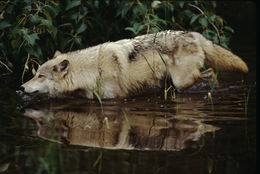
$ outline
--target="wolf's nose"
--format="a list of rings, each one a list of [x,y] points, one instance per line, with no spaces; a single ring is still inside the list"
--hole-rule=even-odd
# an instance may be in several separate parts
[[[22,91],[23,93],[25,89],[23,86],[22,86],[20,86],[18,90]]]

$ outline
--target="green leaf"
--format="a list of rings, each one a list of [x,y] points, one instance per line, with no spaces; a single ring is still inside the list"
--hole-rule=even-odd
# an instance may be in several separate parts
[[[140,23],[135,23],[134,22],[133,27],[126,27],[125,30],[127,30],[131,31],[136,35],[144,29],[144,25]]]
[[[206,18],[207,17],[201,17],[203,18],[199,18],[199,22],[203,27],[207,27],[208,26],[208,22]]]
[[[229,26],[224,26],[224,29],[232,33],[234,33],[234,29]]]
[[[136,34],[136,30],[132,27],[126,27],[125,30],[131,31],[135,34]]]
[[[79,34],[83,32],[87,29],[87,25],[84,23],[83,22],[77,30],[76,33]]]
[[[30,15],[30,20],[32,23],[32,24],[36,25],[37,24],[41,21],[40,17],[37,15],[32,15],[31,17]]]
[[[185,3],[184,1],[178,1],[178,3],[181,9],[182,7],[183,9],[183,7]]]
[[[42,56],[42,51],[39,45],[37,45],[33,47],[26,46],[28,47],[25,47],[26,52],[33,56],[37,57],[38,58]]]
[[[217,44],[219,44],[219,40],[217,35],[216,34],[213,38],[213,42]]]
[[[199,15],[196,15],[192,16],[192,17],[190,21],[190,24],[192,24],[197,20],[198,16]]]
[[[67,21],[69,19],[73,20],[77,20],[79,15],[80,14],[76,11],[73,10],[68,12],[63,16],[62,15],[62,19]]]
[[[43,25],[47,27],[49,29],[53,28],[52,27],[52,22],[50,20],[42,19],[41,21]]]
[[[74,39],[77,45],[81,45],[82,41],[83,40],[79,37],[77,37]]]
[[[192,11],[188,10],[184,10],[184,14],[189,17],[191,17],[191,16],[196,14],[192,13]]]
[[[225,36],[226,35],[221,35],[220,38],[220,42],[223,43],[228,43],[229,41],[229,37]]]
[[[80,13],[79,13],[78,17],[78,21],[84,18],[88,13],[89,12],[87,8],[83,7],[81,8],[82,12]]]
[[[57,7],[55,7],[51,6],[53,5],[46,5],[45,8],[48,12],[50,14],[54,17],[58,15],[60,10],[57,5]]]
[[[230,50],[230,49],[226,43],[221,43],[221,46],[229,50]]]
[[[24,12],[30,12],[32,9],[31,5],[29,4],[23,8]]]
[[[150,30],[150,33],[156,33],[160,31],[160,28],[156,27],[152,27]]]
[[[147,9],[147,5],[146,5],[142,3],[139,4],[135,6],[134,6],[133,10],[133,14],[136,15],[142,14],[146,14],[148,10]]]
[[[223,19],[219,16],[218,15],[215,19],[215,21],[219,26],[223,26]]]
[[[169,6],[170,11],[173,12],[174,10],[174,5],[170,3]]]
[[[11,26],[11,24],[5,20],[1,22],[0,25],[0,30],[2,30],[6,28]]]
[[[215,15],[216,14],[212,15],[208,17],[209,21],[214,22],[214,20],[215,20],[217,16]]]
[[[72,27],[72,24],[70,23],[66,23],[59,25],[59,27]]]
[[[204,30],[202,33],[205,38],[206,36],[206,38],[211,40],[211,36],[208,31],[209,30]]]
[[[80,5],[81,3],[81,1],[79,0],[74,0],[71,2],[72,1],[67,1],[68,3],[66,7],[65,6],[65,10],[69,10]]]
[[[56,16],[52,16],[48,11],[44,10],[43,9],[43,13],[48,20],[52,20],[53,19],[51,18]]]
[[[96,8],[100,7],[99,6],[99,2],[100,4],[99,0],[94,0],[94,2],[92,2],[92,5]]]
[[[29,44],[33,46],[35,44],[35,40],[39,39],[38,34],[36,33],[35,33],[28,35],[29,34],[24,34],[23,37]]]

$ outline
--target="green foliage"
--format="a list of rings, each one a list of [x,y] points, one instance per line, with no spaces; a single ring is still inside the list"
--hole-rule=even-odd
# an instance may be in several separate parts
[[[141,34],[157,32],[165,29],[198,31],[216,43],[228,48],[230,34],[234,32],[230,26],[227,26],[225,20],[213,12],[217,2],[200,0],[194,1],[161,1],[117,0],[114,1],[110,0],[101,1],[95,0],[72,0],[60,1],[48,0],[44,1],[38,0],[7,0],[5,1],[0,1],[0,50],[0,72],[14,70],[24,74],[28,71],[34,73],[39,64],[43,63],[46,59],[51,58],[56,50],[63,52],[84,48],[96,44],[111,40],[116,40]]]
[[[134,33],[134,35],[156,32],[166,29],[180,30],[184,30],[197,31],[201,33],[206,37],[218,44],[222,45],[224,47],[228,48],[229,38],[230,40],[230,34],[235,31],[229,26],[225,25],[224,19],[214,13],[214,9],[216,5],[214,1],[172,1],[174,2],[166,1],[153,1],[152,3],[148,1],[140,3],[139,1],[130,3],[128,2],[122,1],[120,7],[117,11],[117,15],[119,15],[123,18],[127,16],[130,20],[130,27],[124,28]]]

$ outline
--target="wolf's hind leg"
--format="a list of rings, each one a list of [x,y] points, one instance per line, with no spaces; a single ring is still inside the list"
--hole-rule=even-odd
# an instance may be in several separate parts
[[[181,89],[186,88],[192,85],[201,75],[200,70],[199,61],[195,62],[197,61],[193,59],[192,58],[191,56],[187,57],[189,56],[182,58],[179,64],[173,64],[169,66],[169,72],[171,76],[172,81],[174,85],[177,89]],[[192,60],[194,60],[193,63]]]
[[[200,70],[204,63],[205,57],[204,51],[202,49],[196,39],[190,40],[188,41],[184,39],[178,41],[178,49],[175,51],[173,55],[169,55],[172,57],[173,63],[169,65],[169,72],[171,76],[173,84],[177,89],[181,89],[186,88],[192,85],[196,80],[200,78],[201,74]]]
[[[202,72],[201,71],[200,78],[204,80],[208,80],[208,78],[213,85],[214,82],[215,87],[218,87],[216,88],[220,87],[219,83],[217,79],[217,76],[214,71],[213,68],[208,68],[208,69]]]

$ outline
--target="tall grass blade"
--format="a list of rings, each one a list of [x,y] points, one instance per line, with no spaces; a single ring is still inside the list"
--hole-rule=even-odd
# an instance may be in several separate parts
[[[213,80],[213,82],[211,86],[211,94],[213,92],[215,88],[216,82],[219,72],[219,70],[217,68],[216,74]]]
[[[155,72],[151,65],[148,61],[145,55],[141,54],[143,56],[147,63],[153,74],[155,77]]]
[[[245,97],[245,116],[247,116],[248,112],[248,103],[251,90],[251,86],[248,90],[248,92],[246,96]]]
[[[123,112],[124,117],[128,126],[129,131],[131,128],[131,126],[127,116],[125,112]]]
[[[94,163],[92,167],[95,168],[97,164],[101,162],[103,156],[103,152],[100,152],[99,156],[98,157]]]

